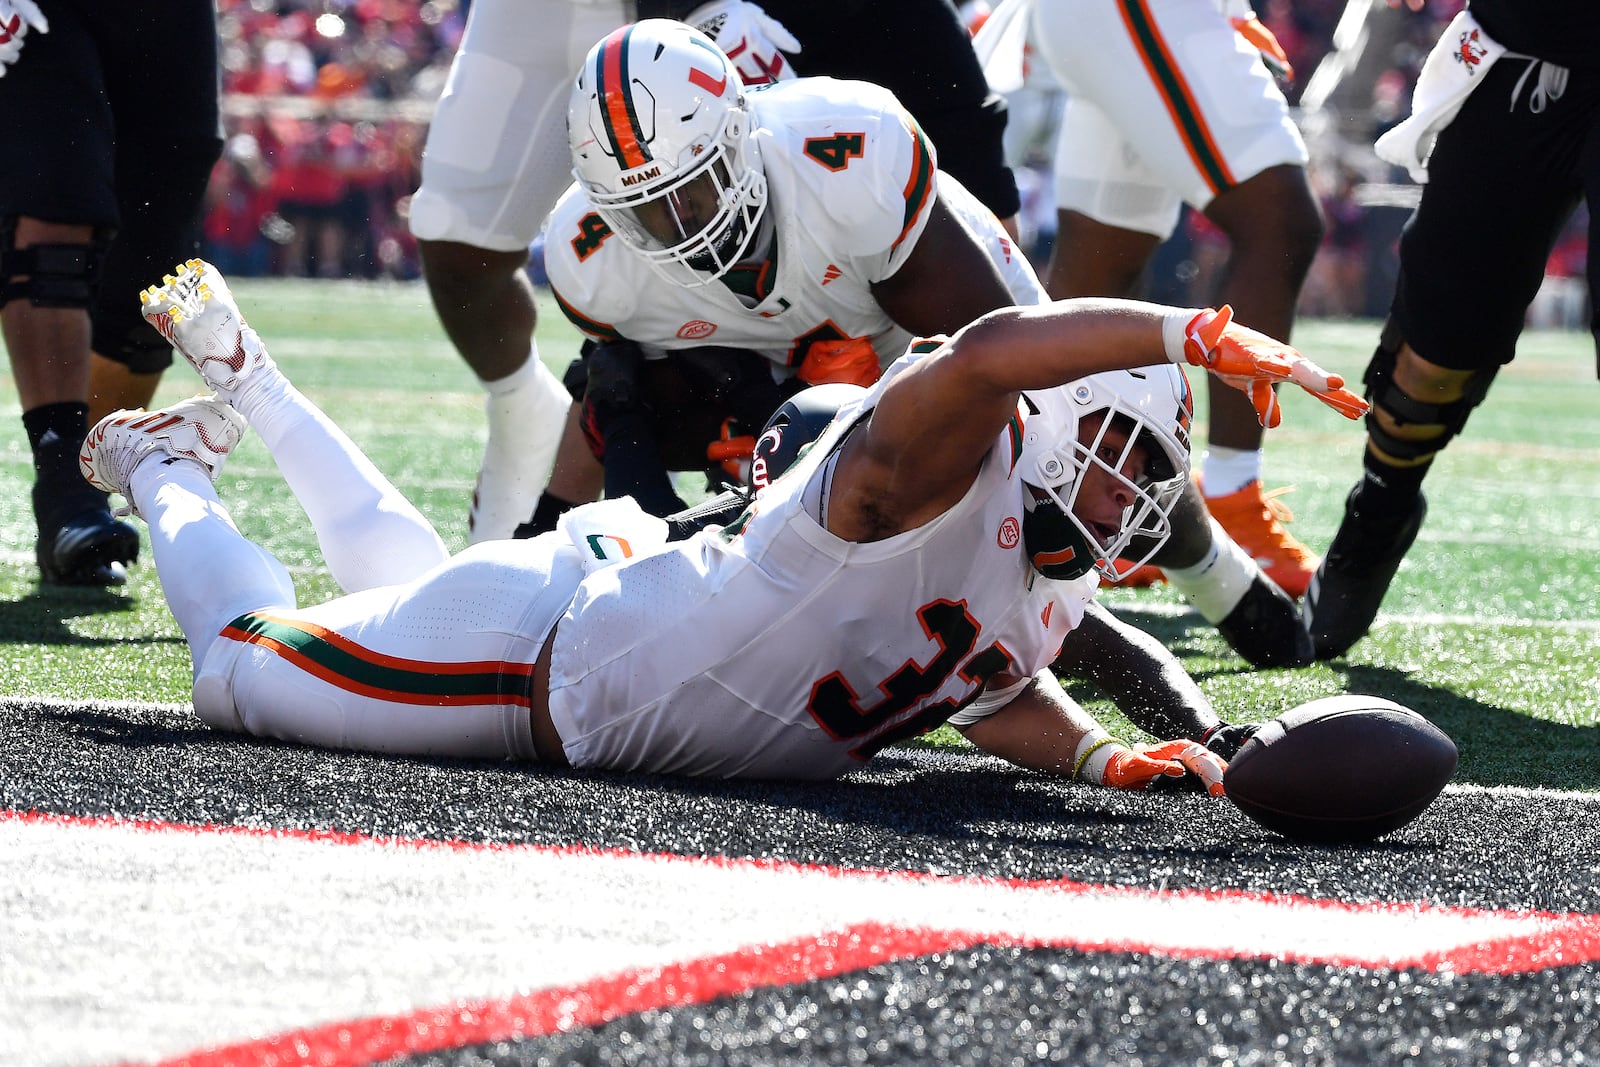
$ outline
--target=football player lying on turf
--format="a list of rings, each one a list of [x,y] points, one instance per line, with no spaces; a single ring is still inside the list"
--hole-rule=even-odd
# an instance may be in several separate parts
[[[1079,624],[1067,635],[1052,667],[1055,673],[1090,682],[1135,726],[1156,738],[1196,738],[1226,761],[1259,729],[1260,723],[1226,723],[1220,719],[1206,694],[1167,648],[1149,634],[1116,617],[1100,603],[1090,601]],[[725,526],[735,521],[752,503],[755,493],[783,474],[829,426],[845,406],[859,400],[867,390],[853,384],[837,383],[808,387],[783,402],[769,417],[752,447],[743,482],[695,506],[667,516],[668,540],[683,540],[712,525]]]
[[[1135,750],[1114,741],[1063,692],[1047,668],[1107,569],[1138,532],[1158,540],[1188,469],[1189,388],[1175,362],[1192,361],[1241,384],[1290,380],[1339,407],[1360,407],[1341,382],[1288,348],[1226,326],[1226,315],[1123,301],[1073,301],[990,313],[950,338],[917,344],[734,523],[667,544],[664,526],[624,499],[580,509],[558,531],[529,540],[482,542],[451,558],[426,520],[274,365],[213,268],[196,260],[144,295],[145,313],[217,393],[158,412],[120,412],[99,422],[84,445],[85,476],[124,497],[147,523],[167,600],[192,649],[196,713],[219,728],[317,745],[404,754],[537,760],[556,765],[727,777],[828,778],[856,769],[885,745],[952,721],[976,745],[1019,765],[1127,788],[1192,773],[1219,790],[1221,761],[1198,743],[1182,739]],[[284,566],[237,531],[211,484],[249,420],[312,521],[331,571],[347,595],[301,609]]]

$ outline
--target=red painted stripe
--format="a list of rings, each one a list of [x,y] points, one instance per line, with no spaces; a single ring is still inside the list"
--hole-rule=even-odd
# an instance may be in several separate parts
[[[1295,895],[1223,889],[1155,890],[1054,880],[940,876],[820,865],[759,858],[706,857],[581,846],[546,846],[425,838],[387,837],[334,830],[288,829],[84,816],[0,809],[0,820],[81,827],[122,827],[153,833],[211,834],[290,839],[346,845],[367,845],[470,852],[531,851],[554,855],[612,856],[714,867],[825,873],[834,876],[865,875],[904,882],[986,885],[1018,890],[1047,890],[1066,895],[1087,894],[1270,905],[1306,911],[1355,915],[1408,914],[1442,916],[1463,920],[1503,918],[1538,921],[1544,935],[1536,939],[1513,937],[1474,944],[1463,949],[1399,960],[1372,953],[1320,954],[1306,961],[1352,966],[1512,973],[1600,960],[1600,915],[1436,905],[1412,902],[1355,904]],[[1158,951],[1175,957],[1187,953],[1131,942],[1096,942],[1085,940],[1072,945]],[[1567,941],[1565,951],[1553,951],[1548,944],[1557,936],[1576,939],[1577,948]],[[1186,954],[1223,959],[1242,953],[1204,950]],[[1012,937],[1005,943],[1034,945]],[[969,934],[952,932],[950,936],[964,939]]]
[[[1125,938],[1097,938],[1090,932],[1067,938],[1036,938],[1005,931],[903,928],[868,922],[780,944],[750,946],[731,953],[608,976],[580,985],[502,999],[443,1005],[395,1015],[348,1020],[164,1060],[162,1067],[313,1064],[323,1067],[353,1067],[399,1056],[560,1032],[655,1008],[693,1004],[758,988],[829,977],[889,961],[958,950],[978,944],[1156,955],[1161,957],[1221,960],[1262,957],[1261,949],[1202,948]],[[1272,952],[1272,959],[1349,968],[1413,969],[1434,972],[1512,974],[1600,961],[1600,915],[1452,907],[1415,903],[1353,904],[1288,895],[1222,890],[1161,891],[1046,880],[966,878],[834,868],[779,861],[641,854],[624,850],[497,844],[410,838],[379,838],[342,832],[197,825],[0,810],[0,820],[88,827],[123,827],[154,833],[220,834],[308,840],[343,845],[381,844],[422,849],[543,852],[550,854],[610,855],[706,866],[868,875],[911,884],[966,884],[1057,893],[1068,908],[1076,895],[1179,901],[1215,901],[1220,907],[1248,903],[1315,915],[1517,920],[1536,927],[1532,932],[1495,938],[1408,958],[1394,958],[1377,951]]]
[[[453,1005],[396,1016],[365,1019],[286,1033],[261,1041],[237,1044],[161,1062],[154,1067],[281,1067],[311,1063],[320,1067],[356,1067],[389,1059],[484,1043],[542,1036],[605,1023],[622,1016],[654,1009],[697,1004],[757,988],[830,977],[876,965],[884,961],[952,950],[975,942],[954,942],[947,933],[866,926],[813,938],[753,947],[684,964],[610,977],[575,988],[543,991],[502,1001]]]

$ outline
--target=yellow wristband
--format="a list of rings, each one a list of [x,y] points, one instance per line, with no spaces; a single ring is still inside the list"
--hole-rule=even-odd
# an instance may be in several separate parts
[[[1106,734],[1086,747],[1076,758],[1072,776],[1078,778],[1089,759],[1097,750],[1107,745],[1116,743],[1114,738]]]

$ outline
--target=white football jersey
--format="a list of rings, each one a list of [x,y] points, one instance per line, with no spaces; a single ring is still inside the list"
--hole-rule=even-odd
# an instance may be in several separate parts
[[[735,267],[755,304],[740,299],[723,279],[691,290],[660,276],[598,217],[579,186],[570,187],[552,214],[546,232],[546,268],[555,297],[570,320],[589,335],[602,339],[624,337],[654,349],[669,350],[711,344],[756,350],[782,368],[798,368],[812,342],[868,337],[885,364],[900,354],[912,338],[880,308],[869,287],[898,271],[925,229],[935,189],[955,216],[974,234],[1002,272],[1016,303],[1034,304],[1046,298],[1037,277],[993,215],[954,179],[937,171],[933,148],[890,92],[871,83],[805,77],[750,91],[769,199],[765,224],[774,227],[774,253],[763,265]]]
[[[936,727],[973,699],[997,672],[1028,677],[1051,664],[1097,587],[1095,572],[1072,582],[1049,581],[1033,571],[1021,543],[1024,488],[1013,470],[1021,444],[1020,417],[1000,435],[971,488],[958,503],[932,522],[881,541],[856,544],[829,533],[807,507],[808,486],[825,478],[829,460],[850,428],[874,406],[884,384],[919,356],[906,356],[863,399],[844,410],[821,439],[790,471],[763,490],[741,520],[587,576],[558,627],[551,666],[550,709],[567,757],[576,766],[695,775],[820,779],[857,769],[882,746]]]

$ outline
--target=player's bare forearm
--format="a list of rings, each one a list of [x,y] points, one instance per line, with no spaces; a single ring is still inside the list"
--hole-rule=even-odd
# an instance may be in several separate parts
[[[1035,678],[1016,698],[998,711],[962,729],[967,739],[985,751],[1023,768],[1071,776],[1075,751],[1085,736],[1098,728],[1098,723],[1066,694],[1055,680],[1046,675]]]
[[[1169,363],[1162,325],[1171,308],[1145,302],[1105,298],[1078,298],[1031,306],[1008,308],[982,317],[958,334],[956,349],[965,353],[969,361],[962,367],[963,387],[986,394],[1013,394],[1022,390],[1050,388],[1092,373]]]
[[[1000,710],[962,729],[966,737],[981,748],[1023,768],[1077,778],[1091,783],[1123,789],[1145,790],[1159,781],[1189,777],[1211,795],[1221,795],[1225,763],[1194,740],[1180,739],[1130,748],[1109,736],[1088,713],[1075,703],[1048,672],[1040,672],[1031,684]]]
[[[904,373],[884,395],[874,422],[874,449],[923,456],[929,466],[969,467],[979,461],[1014,414],[1021,390],[1051,388],[1091,373],[1166,363],[1162,324],[1167,309],[1155,304],[1103,299],[1076,299],[1024,307],[1008,307],[984,315],[956,334],[948,348]]]

